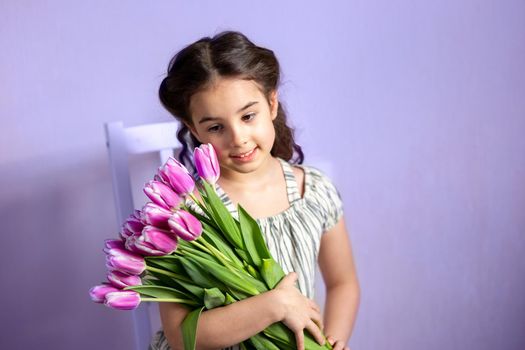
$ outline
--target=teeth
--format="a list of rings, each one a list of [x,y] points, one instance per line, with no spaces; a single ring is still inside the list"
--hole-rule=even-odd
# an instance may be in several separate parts
[[[252,154],[254,150],[254,149],[249,152],[239,155],[238,157],[243,158],[248,156]]]

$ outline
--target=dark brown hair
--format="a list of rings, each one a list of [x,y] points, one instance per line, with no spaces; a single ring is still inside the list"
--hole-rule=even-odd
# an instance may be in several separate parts
[[[176,136],[182,145],[182,150],[178,157],[181,162],[192,168],[191,153],[200,143],[191,133],[184,123],[192,125],[192,121],[189,106],[192,95],[205,88],[217,77],[237,77],[243,79],[255,81],[261,88],[268,101],[272,91],[277,90],[280,76],[279,64],[274,54],[271,50],[257,46],[250,41],[246,36],[238,32],[226,31],[218,34],[213,37],[204,37],[181,50],[170,61],[166,78],[162,82],[159,89],[159,97],[163,105],[181,124]],[[271,150],[271,155],[295,163],[303,163],[304,155],[300,146],[295,143],[293,129],[288,126],[285,110],[279,101],[277,115],[273,122],[276,134],[275,142]]]

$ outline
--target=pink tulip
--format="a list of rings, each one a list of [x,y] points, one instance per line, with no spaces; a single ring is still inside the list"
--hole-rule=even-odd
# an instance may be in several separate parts
[[[112,239],[109,239],[105,240],[105,245],[104,252],[107,254],[110,249],[118,248],[119,249],[125,249],[124,241],[122,240]]]
[[[140,296],[138,292],[132,291],[113,291],[115,292],[110,292],[106,294],[105,305],[112,308],[122,310],[132,310],[138,307],[140,303]]]
[[[173,213],[168,222],[172,232],[181,238],[187,241],[193,240],[197,238],[201,235],[202,231],[202,225],[199,220],[189,213],[183,210],[179,210]]]
[[[118,288],[124,288],[128,286],[142,285],[141,280],[139,276],[133,275],[124,274],[124,273],[117,271],[112,271],[108,272],[107,277],[108,281],[114,286]]]
[[[156,249],[161,251],[165,254],[170,254],[177,249],[177,237],[173,235],[170,231],[160,229],[156,227],[152,226],[146,226],[143,231],[141,235],[137,238],[137,242],[142,242],[147,243]]]
[[[121,228],[121,229],[119,233],[119,237],[120,235],[121,239],[125,241],[127,238],[133,235],[133,231],[132,233],[126,226],[126,223],[124,223]]]
[[[134,233],[140,233],[145,225],[141,220],[142,215],[141,211],[136,210],[133,215],[131,215],[126,219],[124,224],[126,228],[130,231]]]
[[[144,223],[162,228],[168,228],[168,220],[170,217],[172,212],[154,203],[149,202],[143,207],[142,212],[142,220]]]
[[[146,266],[145,262],[143,257],[127,250],[117,248],[107,249],[106,266],[110,271],[118,270],[118,271],[132,275],[139,275],[145,270]]]
[[[155,181],[150,181],[145,185],[144,190],[145,194],[156,204],[166,209],[174,208],[178,208],[182,202],[182,198],[178,195],[167,185],[161,182]]]
[[[195,166],[200,177],[210,184],[215,184],[220,176],[220,169],[219,164],[215,150],[211,144],[203,144],[199,147],[195,148],[194,153]]]
[[[134,239],[132,245],[133,243],[134,250],[146,256],[161,256],[167,254],[163,251],[159,250],[155,248],[152,244],[145,242],[143,237],[139,236],[140,239],[136,238]]]
[[[185,166],[178,161],[170,157],[167,161],[163,166],[159,168],[158,175],[162,178],[165,183],[170,184],[172,188],[179,196],[183,197],[193,192],[195,186],[195,182]]]
[[[89,294],[92,300],[93,301],[97,303],[104,303],[106,295],[107,294],[111,292],[114,292],[120,290],[109,284],[101,284],[103,285],[98,285],[91,288],[89,292]]]
[[[126,239],[125,244],[125,248],[129,251],[136,254],[143,255],[153,255],[141,249],[136,245],[137,237],[139,237],[140,233],[138,234],[134,234]]]

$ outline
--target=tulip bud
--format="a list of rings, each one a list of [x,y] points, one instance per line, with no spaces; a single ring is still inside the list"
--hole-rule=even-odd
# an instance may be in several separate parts
[[[134,233],[140,233],[145,225],[141,220],[142,213],[139,211],[135,211],[138,216],[136,218],[135,214],[131,215],[126,219],[124,224],[126,228],[130,231]]]
[[[140,296],[138,292],[132,291],[117,291],[111,292],[106,294],[105,302],[104,302],[106,306],[116,309],[123,310],[132,310],[137,308],[140,303]]]
[[[136,246],[137,237],[139,237],[140,233],[138,234],[134,234],[126,239],[125,244],[125,248],[129,251],[136,254],[143,255],[152,255],[140,249]]]
[[[168,220],[170,217],[172,212],[154,203],[149,202],[143,207],[142,212],[142,221],[147,224],[162,228],[168,228]]]
[[[106,267],[111,271],[118,270],[118,271],[133,275],[139,275],[145,270],[146,266],[145,262],[143,257],[139,255],[126,250],[117,248],[114,248],[107,251],[108,254],[106,258]]]
[[[124,241],[120,240],[112,239],[109,239],[105,240],[105,245],[104,252],[107,254],[110,249],[118,248],[119,249],[125,249]]]
[[[156,204],[166,209],[174,208],[178,208],[182,202],[182,198],[178,195],[167,185],[161,182],[155,181],[150,181],[145,185],[144,190],[145,194]]]
[[[220,176],[220,169],[219,164],[215,150],[211,144],[203,144],[199,147],[195,148],[194,153],[195,166],[200,177],[210,184],[215,184]]]
[[[197,238],[201,235],[202,231],[202,225],[198,219],[191,214],[183,210],[179,210],[172,214],[172,215],[168,221],[171,231],[181,238],[187,241],[191,241]]]
[[[158,175],[162,178],[164,182],[170,184],[172,189],[180,196],[183,197],[193,192],[195,186],[195,182],[185,166],[178,161],[171,157],[170,157],[163,166],[159,168]]]
[[[169,185],[169,181],[168,183],[165,183],[163,179],[157,174],[155,174],[153,178],[153,180],[160,182],[162,182],[168,185]]]
[[[177,247],[177,237],[173,235],[170,231],[163,230],[152,226],[146,226],[143,231],[141,235],[137,237],[135,245],[138,246],[142,243],[146,244],[157,250],[162,252],[162,255],[169,254],[173,253]]]
[[[120,289],[115,288],[115,287],[108,284],[101,284],[103,285],[98,285],[91,288],[89,292],[89,294],[92,300],[93,301],[97,303],[104,303],[106,295],[108,293],[117,291]]]
[[[126,223],[124,223],[121,228],[119,235],[124,241],[128,239],[127,238],[133,235],[133,231],[132,233],[126,226]]]
[[[108,281],[114,286],[118,288],[124,288],[128,286],[142,285],[141,280],[139,276],[133,275],[124,274],[124,273],[117,271],[112,271],[108,272],[107,277]]]

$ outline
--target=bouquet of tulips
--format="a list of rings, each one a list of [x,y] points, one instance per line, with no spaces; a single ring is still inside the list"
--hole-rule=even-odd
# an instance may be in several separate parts
[[[136,210],[124,223],[120,232],[120,239],[105,240],[106,265],[108,269],[107,282],[92,288],[89,293],[93,301],[121,310],[134,310],[141,301],[174,302],[185,305],[191,309],[181,325],[185,350],[194,350],[197,324],[202,310],[223,306],[267,291],[275,287],[285,274],[282,268],[271,256],[257,223],[242,207],[238,207],[239,219],[233,218],[216,193],[214,185],[219,177],[219,164],[212,145],[202,145],[194,151],[195,166],[201,179],[198,183],[199,200],[193,194],[196,184],[187,169],[172,157],[159,169],[153,180],[145,185],[144,191],[151,201],[140,210]],[[296,349],[294,334],[283,323],[276,323],[241,344],[241,348],[263,350]],[[307,333],[305,339],[305,349],[332,349],[328,341],[322,347]]]

